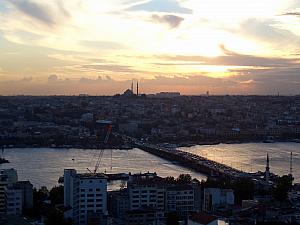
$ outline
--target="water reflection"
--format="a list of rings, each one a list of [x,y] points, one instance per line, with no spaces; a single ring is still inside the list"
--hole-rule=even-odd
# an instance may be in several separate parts
[[[186,151],[203,156],[242,170],[250,172],[252,171],[254,172],[259,170],[264,171],[266,164],[266,154],[268,153],[270,157],[270,161],[271,171],[281,175],[289,173],[290,167],[290,152],[293,152],[293,174],[295,178],[295,181],[300,182],[300,143],[247,143],[245,144],[225,144],[213,145],[195,146],[187,148],[179,148],[182,150]]]
[[[4,156],[12,163],[6,164],[2,164],[0,168],[14,168],[18,170],[19,180],[30,180],[34,186],[39,187],[45,185],[49,188],[57,184],[57,180],[63,173],[64,168],[73,168],[81,172],[87,172],[87,168],[93,171],[99,152],[98,150],[66,149],[42,148],[37,149],[31,148],[24,149],[6,149]],[[135,173],[151,171],[152,172],[156,172],[161,176],[177,176],[182,173],[191,173],[192,177],[199,179],[205,179],[204,175],[191,171],[187,169],[138,149],[128,150],[113,150],[112,153],[113,157],[111,162],[111,150],[105,150],[101,162],[99,171],[109,173],[130,172]],[[118,182],[113,185],[120,185]]]

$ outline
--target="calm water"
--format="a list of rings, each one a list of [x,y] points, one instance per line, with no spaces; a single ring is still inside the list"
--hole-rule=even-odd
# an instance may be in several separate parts
[[[18,169],[19,180],[29,180],[37,187],[44,185],[50,188],[57,184],[57,180],[63,173],[64,168],[74,168],[80,172],[87,172],[87,167],[92,170],[95,164],[98,153],[98,150],[68,149],[38,148],[33,149],[27,148],[25,149],[9,149],[5,150],[4,156],[12,163],[0,165],[1,168],[13,168]],[[246,171],[251,171],[264,170],[265,166],[266,154],[269,153],[271,171],[280,174],[285,174],[289,172],[289,159],[291,150],[294,154],[293,168],[296,181],[300,183],[300,143],[249,143],[245,144],[228,144],[196,146],[180,149],[204,156]],[[204,175],[194,172],[170,162],[157,157],[138,149],[128,150],[113,150],[112,170],[110,169],[111,163],[111,150],[105,150],[101,163],[100,171],[107,171],[108,173],[127,172],[137,173],[142,172],[156,172],[161,176],[177,176],[182,173],[191,173],[192,176],[201,179],[205,179]]]
[[[4,157],[10,161],[10,163],[0,165],[1,168],[15,168],[18,172],[19,180],[30,180],[35,187],[46,186],[49,188],[57,184],[58,178],[63,175],[64,168],[74,168],[80,172],[87,172],[88,167],[91,171],[94,168],[99,151],[97,150],[69,149],[39,148],[27,148],[23,149],[5,149]],[[111,150],[105,150],[101,162],[99,171],[104,172],[105,170],[109,173],[128,172],[136,173],[149,171],[152,172],[157,172],[161,177],[170,176],[177,176],[182,173],[190,173],[194,177],[200,180],[206,178],[204,175],[190,171],[189,169],[183,168],[173,163],[160,158],[138,149],[131,150],[112,150],[113,159],[111,164]]]
[[[270,159],[270,170],[275,173],[281,175],[289,173],[290,163],[290,152],[293,152],[293,173],[296,182],[300,182],[300,143],[247,143],[245,144],[227,144],[195,146],[186,148],[179,148],[182,150],[186,151],[203,156],[242,170],[250,172],[252,171],[254,172],[259,170],[264,171],[266,164],[266,156],[268,152]]]

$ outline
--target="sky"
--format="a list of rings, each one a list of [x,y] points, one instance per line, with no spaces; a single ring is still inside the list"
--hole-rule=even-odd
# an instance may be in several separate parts
[[[300,0],[122,0],[0,0],[0,95],[76,95],[81,93],[93,95],[111,95],[123,92],[130,87],[132,81],[139,83],[141,93],[154,93],[164,91],[178,91],[183,94],[194,95],[204,94],[207,90],[212,94],[272,95],[279,93],[283,95],[295,95],[300,93]]]

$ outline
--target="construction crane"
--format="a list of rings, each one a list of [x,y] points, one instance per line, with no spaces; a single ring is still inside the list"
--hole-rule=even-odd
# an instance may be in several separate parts
[[[96,163],[93,171],[91,171],[88,167],[87,170],[91,173],[92,173],[96,174],[100,166],[101,160],[103,156],[104,150],[105,149],[101,149],[98,155]],[[106,144],[107,143],[112,130],[112,126],[110,123],[108,126],[106,135],[104,140],[104,144]],[[112,158],[112,153],[111,156]]]

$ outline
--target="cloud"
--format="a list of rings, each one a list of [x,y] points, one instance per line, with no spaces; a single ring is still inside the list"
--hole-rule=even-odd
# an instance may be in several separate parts
[[[161,15],[163,16],[155,14],[151,16],[151,18],[153,22],[159,23],[163,23],[169,25],[170,28],[175,28],[179,26],[184,19],[185,18],[174,15]]]
[[[291,47],[294,51],[296,46],[300,46],[300,37],[296,35],[292,32],[283,28],[279,28],[277,23],[275,20],[271,19],[260,20],[255,18],[251,18],[241,23],[239,30],[235,32],[240,33],[248,38],[249,38],[264,42],[268,44],[271,44],[278,48],[282,48],[283,45],[287,48]],[[298,48],[299,51],[299,47]]]
[[[266,57],[262,57],[250,55],[247,55],[236,53],[227,49],[222,44],[220,47],[225,55],[216,57],[196,56],[177,55],[175,56],[160,56],[161,59],[167,60],[174,61],[170,63],[155,63],[161,65],[198,65],[208,65],[229,66],[233,66],[256,67],[288,67],[293,66],[300,65],[300,59],[296,58],[288,58]]]
[[[271,69],[257,70],[240,70],[239,75],[223,78],[215,78],[206,76],[202,74],[193,75],[184,77],[180,76],[160,76],[158,75],[153,78],[148,78],[140,79],[139,82],[141,93],[154,93],[164,91],[179,91],[183,94],[202,94],[208,91],[213,94],[246,94],[267,95],[279,93],[285,95],[293,95],[300,94],[300,66],[292,71],[283,69],[279,72]],[[96,78],[84,77],[77,79],[58,79],[56,75],[51,75],[55,82],[42,81],[29,78],[13,81],[0,81],[0,95],[14,95],[18,94],[37,95],[77,95],[81,93],[87,93],[91,95],[112,95],[123,92],[131,86],[132,79],[124,80],[116,80],[108,76],[100,76]]]
[[[58,80],[58,76],[54,74],[52,76],[51,74],[48,78],[48,81],[51,82],[57,81]]]
[[[50,12],[48,8],[45,6],[29,0],[7,0],[11,3],[20,11],[25,14],[46,24],[50,26],[54,25],[55,24],[55,20],[53,16]]]
[[[89,69],[95,71],[104,71],[126,73],[130,73],[141,72],[139,71],[134,69],[130,66],[118,65],[101,64],[103,65],[97,64],[91,64],[89,65],[83,65],[82,68],[87,69]]]
[[[65,8],[62,1],[56,1],[58,0],[53,1],[48,4],[42,3],[37,1],[29,0],[5,0],[8,2],[12,4],[17,10],[25,15],[46,25],[50,27],[51,27],[60,23],[59,19],[64,19],[64,20],[71,17],[71,14]]]
[[[181,6],[180,5],[176,0],[151,0],[144,3],[139,3],[135,5],[130,7],[129,10],[135,11],[139,11],[158,12],[177,13],[187,14],[191,14],[192,12],[192,10]]]
[[[91,41],[83,40],[79,42],[81,43],[80,44],[89,48],[103,49],[114,50],[124,49],[127,47],[119,43],[107,41]]]
[[[282,16],[293,16],[300,17],[300,12],[290,12],[282,14]]]

